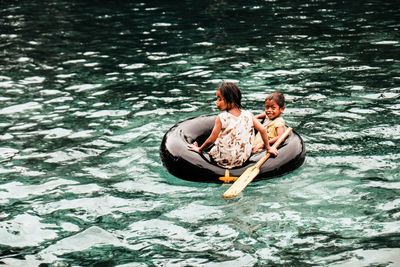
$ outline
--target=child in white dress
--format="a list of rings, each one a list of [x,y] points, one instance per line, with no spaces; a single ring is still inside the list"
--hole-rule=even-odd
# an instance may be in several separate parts
[[[240,89],[233,83],[229,82],[225,82],[220,85],[216,92],[217,98],[216,105],[220,111],[226,111],[218,115],[213,129],[211,134],[203,144],[199,147],[197,143],[188,146],[190,150],[195,151],[199,153],[214,144],[209,153],[215,162],[220,166],[228,169],[240,166],[249,158],[252,151],[253,143],[255,138],[254,129],[258,130],[265,145],[269,153],[277,155],[277,150],[269,145],[267,134],[266,130],[258,120],[248,111],[242,110]]]

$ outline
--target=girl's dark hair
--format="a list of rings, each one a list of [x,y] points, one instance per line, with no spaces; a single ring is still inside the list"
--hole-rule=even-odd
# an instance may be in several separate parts
[[[236,107],[240,109],[242,108],[241,100],[242,96],[240,90],[236,84],[232,82],[223,82],[218,88],[217,90],[219,91],[229,107]]]
[[[272,100],[276,102],[280,108],[284,107],[285,105],[285,98],[283,94],[278,92],[273,92],[275,93],[272,93],[266,97],[265,101],[270,101]]]

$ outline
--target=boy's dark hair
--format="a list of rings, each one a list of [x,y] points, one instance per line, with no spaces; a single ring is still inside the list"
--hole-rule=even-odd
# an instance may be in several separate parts
[[[273,92],[275,93],[272,93],[266,97],[265,101],[270,101],[272,100],[276,102],[280,108],[284,107],[285,105],[285,98],[283,94],[278,92]]]
[[[223,82],[218,88],[217,90],[219,90],[222,96],[228,105],[232,105],[240,109],[242,108],[241,100],[242,96],[240,90],[236,84],[232,82]]]

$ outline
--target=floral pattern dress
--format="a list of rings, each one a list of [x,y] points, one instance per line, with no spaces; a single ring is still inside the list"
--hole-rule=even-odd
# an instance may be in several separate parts
[[[231,168],[241,166],[250,156],[254,138],[254,127],[252,117],[254,116],[248,111],[242,111],[241,114],[237,117],[228,112],[224,112],[218,115],[221,121],[222,125],[221,131],[214,145],[209,154],[219,166],[230,169]]]

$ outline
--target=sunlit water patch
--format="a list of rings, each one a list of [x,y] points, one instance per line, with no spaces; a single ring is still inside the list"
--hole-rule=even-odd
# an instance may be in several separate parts
[[[334,1],[268,1],[261,3],[211,1],[166,3],[78,3],[45,1],[36,3],[5,3],[0,9],[0,44],[2,51],[0,62],[0,263],[11,266],[38,266],[43,263],[59,266],[261,266],[278,265],[323,266],[399,266],[400,201],[399,102],[400,61],[399,54],[400,17],[395,0],[383,3],[358,1],[342,5]],[[265,96],[274,91],[283,91],[287,100],[284,118],[304,139],[307,151],[306,161],[302,167],[284,176],[250,184],[236,199],[226,200],[220,196],[229,185],[195,183],[178,179],[164,170],[158,154],[162,137],[173,125],[187,118],[218,112],[215,106],[215,90],[222,81],[236,82],[242,90],[244,107],[256,114],[263,112]]]

